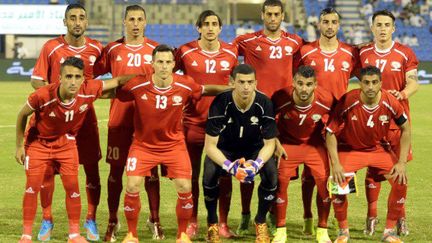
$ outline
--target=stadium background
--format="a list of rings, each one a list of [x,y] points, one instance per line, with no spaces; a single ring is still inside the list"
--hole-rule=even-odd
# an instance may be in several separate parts
[[[0,242],[15,242],[19,238],[21,227],[21,201],[25,178],[22,169],[14,163],[14,126],[17,112],[28,95],[32,90],[28,82],[11,82],[15,81],[29,81],[32,69],[41,47],[50,38],[66,32],[62,21],[66,4],[79,2],[85,5],[90,23],[86,35],[105,44],[121,37],[123,30],[122,20],[125,6],[132,4],[142,4],[146,10],[147,16],[146,36],[159,42],[176,47],[198,37],[194,24],[199,13],[206,9],[212,9],[220,15],[224,23],[221,39],[229,42],[238,34],[262,28],[260,17],[261,0],[95,0],[77,1],[55,0],[0,0],[0,154]],[[406,36],[410,37],[416,35],[418,39],[418,46],[412,46],[420,61],[419,72],[419,82],[426,84],[432,83],[432,10],[432,0],[416,1],[407,9],[398,4],[403,4],[408,1],[386,0],[373,1],[363,0],[312,0],[308,1],[285,0],[285,21],[282,26],[288,31],[296,33],[308,40],[313,40],[313,20],[325,6],[335,6],[342,16],[339,38],[350,43],[372,41],[368,23],[370,16],[369,3],[374,10],[389,9],[402,16],[396,22],[396,32],[393,36],[403,42]],[[432,89],[431,85],[424,85],[412,99],[413,129],[413,141],[416,158],[410,169],[411,180],[410,197],[407,205],[409,222],[413,233],[406,241],[415,242],[432,242],[429,226],[432,215],[428,202],[432,200],[432,195],[423,184],[432,183],[429,175],[432,170],[428,156],[432,143],[429,139],[432,135],[431,128],[432,117],[430,96]],[[290,241],[308,241],[312,240],[301,235],[301,210],[298,180],[290,186],[290,201],[288,223]],[[169,199],[161,204],[162,222],[172,239],[174,232],[174,213],[173,208],[175,197],[172,185],[163,181],[162,201],[165,196]],[[362,195],[356,200],[351,200],[350,214],[354,219],[352,225],[358,232],[354,231],[353,238],[361,242],[369,240],[361,234],[365,210],[364,199]],[[66,221],[61,185],[58,179],[54,205],[57,224],[53,238],[62,239]],[[103,188],[98,219],[99,231],[103,235],[106,225],[107,210],[106,201],[106,179],[108,166],[101,159],[101,183]],[[109,104],[105,101],[97,101],[96,106],[100,123],[102,148],[103,153],[106,147],[106,122]],[[232,226],[237,227],[240,216],[238,210],[239,198],[235,189],[230,217]],[[406,12],[422,18],[421,27],[414,27],[410,21],[410,17],[403,19]],[[204,233],[205,209],[201,201],[200,206],[201,233]],[[385,199],[380,199],[380,216],[384,218]],[[37,233],[40,221],[39,217],[35,220],[34,234]],[[146,229],[143,234],[144,243],[149,241],[149,234]],[[252,233],[250,238],[238,240],[238,242],[252,242],[253,238]],[[83,210],[86,209],[85,193],[82,193]],[[145,200],[142,200],[144,207],[142,211],[147,215]],[[127,228],[123,220],[123,234]],[[141,226],[146,216],[141,215]],[[82,182],[80,191],[84,191]],[[123,213],[119,212],[121,219]]]

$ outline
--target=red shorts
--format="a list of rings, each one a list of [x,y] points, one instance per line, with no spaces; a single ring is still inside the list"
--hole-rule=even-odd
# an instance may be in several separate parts
[[[297,169],[300,164],[304,164],[304,165],[309,167],[314,178],[328,178],[329,174],[329,165],[328,158],[326,150],[323,146],[313,146],[304,144],[296,145],[282,144],[288,156],[288,160],[281,158],[280,163],[278,170],[278,174],[279,179],[288,180],[293,177],[297,175],[298,172]]]
[[[168,151],[160,152],[161,151],[154,152],[133,143],[130,149],[127,160],[126,168],[126,172],[127,176],[151,176],[151,169],[160,164],[164,165],[166,168],[166,177],[175,179],[178,178],[191,179],[192,175],[191,163],[187,151],[185,144],[181,144],[174,147]]]
[[[368,167],[370,172],[375,175],[381,175],[388,174],[397,160],[394,154],[384,150],[382,147],[377,150],[373,151],[354,151],[356,150],[348,151],[339,151],[339,159],[341,164],[346,172],[355,172],[363,168]]]
[[[84,122],[78,133],[76,137],[76,143],[78,148],[79,158],[79,163],[82,164],[97,163],[102,158],[100,146],[99,135],[97,121],[95,112],[93,106],[90,106],[85,118]]]
[[[187,145],[187,149],[192,163],[201,163],[201,160],[204,147],[205,133],[205,128],[198,126],[188,124],[184,126],[184,133]]]
[[[53,170],[56,166],[61,175],[78,175],[79,166],[78,159],[78,153],[75,138],[63,136],[53,141],[48,141],[40,139],[35,140],[26,146],[26,153],[25,170],[27,175],[44,175],[47,170]]]
[[[108,128],[108,140],[107,147],[106,162],[120,166],[125,166],[131,144],[132,144],[134,129],[126,127],[120,127],[118,128]]]
[[[391,146],[392,151],[396,154],[397,158],[399,158],[400,150],[400,144],[401,130],[399,129],[392,129],[388,131],[387,138]],[[411,145],[410,144],[409,152],[407,157],[407,161],[409,161],[413,160],[413,153]]]

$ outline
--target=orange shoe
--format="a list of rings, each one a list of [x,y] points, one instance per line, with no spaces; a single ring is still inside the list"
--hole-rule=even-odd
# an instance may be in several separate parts
[[[123,243],[139,243],[139,242],[138,238],[134,237],[132,233],[130,231],[126,236],[122,242]]]
[[[89,243],[84,237],[79,235],[80,236],[77,236],[71,239],[69,238],[67,242],[68,243]]]
[[[209,243],[221,243],[220,237],[220,233],[219,229],[220,227],[216,224],[210,224],[208,228],[206,242]]]
[[[340,229],[338,235],[338,236],[334,242],[335,243],[347,243],[349,241],[350,237],[349,233],[349,229]]]
[[[176,241],[176,243],[192,243],[192,242],[187,234],[182,232],[180,238],[179,237]]]
[[[403,242],[398,236],[394,230],[388,230],[390,231],[385,230],[382,238],[382,242],[399,243],[403,243]]]
[[[235,234],[229,227],[226,223],[221,223],[219,226],[219,234],[221,237],[229,239],[230,238],[234,238],[236,236]]]
[[[259,224],[255,223],[256,234],[256,238],[255,243],[270,243],[270,238],[268,232],[268,228],[266,223]]]
[[[198,227],[197,223],[189,223],[188,227],[187,225],[186,233],[189,238],[192,239],[196,237],[198,233]]]
[[[19,241],[17,242],[20,243],[32,243],[31,235],[22,235]]]

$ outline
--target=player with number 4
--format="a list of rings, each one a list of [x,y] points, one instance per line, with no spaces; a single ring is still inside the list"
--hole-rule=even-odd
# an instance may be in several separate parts
[[[256,232],[256,242],[270,242],[266,220],[266,215],[274,199],[277,186],[277,167],[276,162],[272,157],[274,151],[277,132],[272,103],[265,95],[255,90],[257,83],[255,76],[255,71],[250,65],[242,64],[235,67],[231,75],[231,82],[234,88],[232,91],[227,91],[217,96],[211,105],[206,126],[205,147],[206,156],[204,164],[203,186],[206,206],[208,214],[207,218],[208,230],[207,242],[220,242],[217,223],[218,219],[216,211],[219,189],[218,180],[221,175],[228,174],[233,175],[242,182],[252,182],[255,174],[261,174],[261,183],[258,189],[258,211],[255,218]],[[242,158],[246,159],[245,165],[241,166]]]

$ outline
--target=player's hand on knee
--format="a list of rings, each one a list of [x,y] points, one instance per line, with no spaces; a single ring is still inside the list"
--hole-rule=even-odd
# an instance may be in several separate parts
[[[407,182],[406,170],[406,166],[405,162],[397,162],[393,167],[390,172],[391,178],[396,182],[400,184],[406,184]]]
[[[15,158],[18,164],[23,165],[25,161],[25,150],[23,146],[19,147],[16,148]]]

